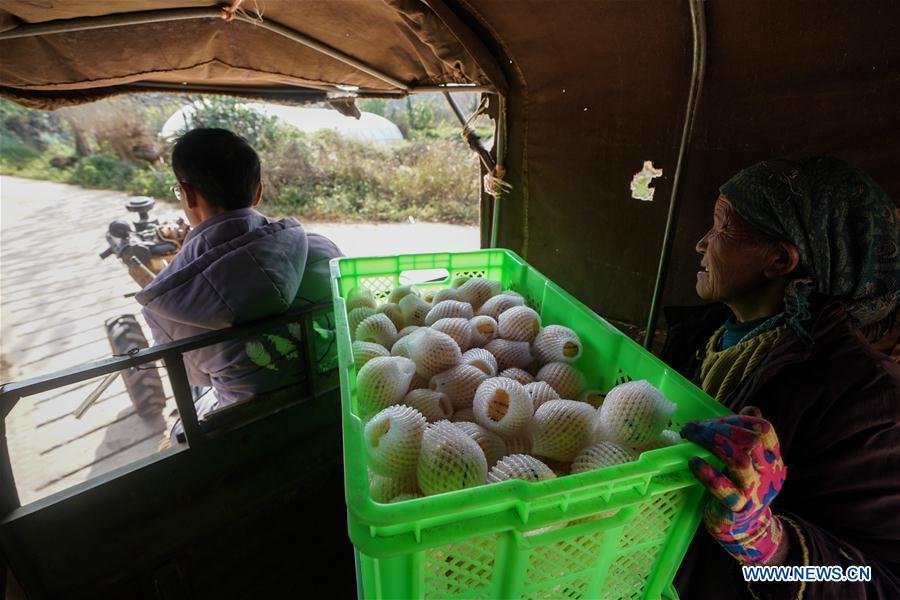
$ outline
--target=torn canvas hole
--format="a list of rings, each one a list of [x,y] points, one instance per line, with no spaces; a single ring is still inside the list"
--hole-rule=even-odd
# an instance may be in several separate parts
[[[633,198],[643,201],[652,201],[654,195],[655,189],[650,187],[652,180],[663,175],[663,170],[655,168],[652,162],[648,160],[644,162],[642,170],[634,175],[630,185],[631,193]]]

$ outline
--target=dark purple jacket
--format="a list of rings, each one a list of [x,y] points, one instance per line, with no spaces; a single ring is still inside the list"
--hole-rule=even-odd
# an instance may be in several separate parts
[[[866,342],[841,306],[820,300],[813,312],[813,347],[807,347],[790,331],[784,334],[767,357],[723,402],[735,412],[748,405],[757,406],[774,427],[788,471],[785,486],[772,504],[773,513],[791,518],[800,526],[810,565],[872,566],[871,583],[806,583],[803,599],[900,599],[900,368]],[[752,598],[737,562],[720,547],[701,526],[676,577],[676,586],[682,599]],[[706,341],[731,313],[723,305],[666,309],[670,330],[662,359],[696,382]],[[799,583],[753,585],[753,591],[758,598],[797,598]],[[803,546],[787,524],[784,528],[792,538],[787,564],[803,565]]]

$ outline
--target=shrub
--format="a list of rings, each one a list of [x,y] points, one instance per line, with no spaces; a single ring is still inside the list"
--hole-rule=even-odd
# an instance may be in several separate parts
[[[164,165],[163,167],[152,167],[148,169],[137,170],[132,179],[127,183],[126,190],[135,195],[142,196],[150,196],[158,199],[173,200],[172,188],[177,182],[175,177],[170,168]]]
[[[21,168],[30,162],[40,157],[42,153],[40,149],[26,143],[16,137],[0,131],[0,147],[2,147],[2,155],[0,155],[0,163],[4,168],[11,169]]]
[[[195,101],[195,110],[190,119],[190,125],[187,129],[200,128],[222,128],[227,129],[245,138],[251,146],[261,153],[279,144],[288,133],[286,127],[282,125],[273,117],[268,117],[246,107],[246,100],[221,96],[207,96]]]
[[[72,179],[74,183],[96,188],[125,190],[135,175],[135,168],[131,163],[119,159],[115,156],[110,154],[97,154],[80,159],[73,170]]]

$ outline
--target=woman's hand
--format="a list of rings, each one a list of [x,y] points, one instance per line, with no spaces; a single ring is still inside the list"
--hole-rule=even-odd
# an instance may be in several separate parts
[[[682,429],[682,436],[707,449],[725,464],[724,472],[719,471],[699,457],[691,458],[689,465],[694,475],[714,496],[705,507],[704,522],[709,533],[740,562],[748,565],[770,563],[782,544],[783,532],[781,523],[771,512],[770,505],[784,483],[786,470],[780,454],[778,439],[771,423],[762,418],[758,409],[749,407],[739,415],[685,423]]]

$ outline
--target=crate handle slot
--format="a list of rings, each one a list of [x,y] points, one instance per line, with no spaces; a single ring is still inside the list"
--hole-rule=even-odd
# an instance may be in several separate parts
[[[448,281],[451,273],[445,268],[436,268],[434,269],[423,269],[402,271],[399,275],[399,280],[401,285],[412,285],[444,283]]]

